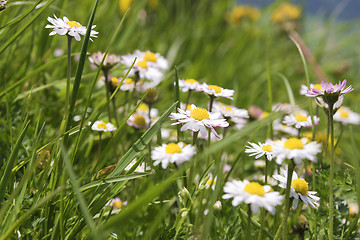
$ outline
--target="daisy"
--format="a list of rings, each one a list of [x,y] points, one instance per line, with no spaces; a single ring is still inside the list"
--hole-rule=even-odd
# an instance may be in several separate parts
[[[141,103],[136,110],[137,113],[141,115],[148,115],[149,113],[149,106],[147,104],[143,103]],[[157,118],[158,116],[158,109],[154,108],[151,108],[150,113],[150,117],[153,118]]]
[[[228,199],[233,198],[232,203],[233,206],[238,206],[242,202],[247,203],[245,204],[250,204],[251,210],[254,214],[258,212],[259,207],[263,207],[273,215],[275,214],[275,206],[282,204],[283,195],[282,197],[279,192],[274,192],[270,186],[268,185],[263,186],[256,182],[250,182],[247,180],[242,181],[236,180],[232,180],[234,181],[227,182],[224,187],[224,192],[225,194],[221,197],[224,199]]]
[[[342,107],[338,109],[338,110],[334,115],[334,120],[339,122],[343,124],[343,125],[352,124],[359,125],[360,123],[360,114],[353,112],[348,108],[346,107]]]
[[[288,138],[290,139],[282,138],[284,139],[274,142],[274,157],[276,157],[276,161],[279,165],[286,159],[290,159],[294,160],[295,164],[301,165],[303,159],[307,159],[314,162],[318,162],[317,161],[316,155],[321,152],[321,145],[315,142],[308,142],[308,138],[297,139],[299,138]]]
[[[308,116],[301,114],[292,115],[294,114],[290,115],[286,115],[284,118],[283,123],[289,126],[295,125],[295,128],[299,129],[303,127],[311,127],[312,125],[312,121],[311,116]],[[314,124],[317,125],[320,119],[317,116],[313,116]]]
[[[150,166],[147,165],[145,170],[145,164],[143,161],[142,163],[138,165],[134,171],[135,172],[140,173],[144,173],[146,171],[150,171],[151,170]],[[127,165],[124,170],[127,171],[129,171],[137,162],[137,160],[135,159]]]
[[[49,35],[51,36],[56,34],[63,35],[67,35],[75,38],[76,41],[80,41],[81,39],[80,35],[85,36],[86,34],[87,28],[79,23],[75,21],[71,21],[66,17],[64,15],[63,19],[59,18],[57,18],[54,14],[54,18],[48,17],[47,20],[52,24],[48,24],[44,27],[47,28],[51,28],[53,29],[51,33]],[[97,37],[98,32],[91,30],[90,35],[90,37]],[[92,29],[96,27],[96,25],[92,25]],[[89,40],[93,41],[91,38]]]
[[[104,70],[108,70],[112,68],[117,65],[120,61],[120,57],[116,55],[112,54],[107,54],[107,55],[104,60],[102,67]],[[104,56],[104,53],[102,53],[99,51],[95,53],[94,53],[89,57],[89,61],[93,64],[99,67]]]
[[[346,88],[345,88],[347,81],[343,79],[343,82],[339,81],[339,83],[334,85],[331,83],[326,82],[322,81],[321,84],[321,89],[313,88],[311,88],[307,91],[305,95],[309,97],[321,97],[324,101],[325,103],[333,105],[337,100],[338,102],[339,96],[340,96],[350,92],[354,90],[351,85]]]
[[[113,124],[109,123],[106,123],[102,121],[95,121],[91,128],[93,130],[103,132],[108,132],[115,131],[116,129]],[[91,125],[91,122],[89,122],[88,125]]]
[[[140,114],[136,113],[132,114],[127,121],[127,124],[130,126],[132,126],[138,129],[147,129],[149,126],[149,122],[150,122],[149,118],[145,115]]]
[[[308,91],[312,88],[321,90],[322,88],[321,89],[321,84],[310,84],[310,88],[309,89],[306,85],[302,84],[301,86],[300,93],[302,95],[306,95],[307,91]]]
[[[205,187],[207,189],[211,187],[212,190],[215,190],[216,180],[217,182],[217,176],[214,178],[212,174],[210,173],[207,177],[206,176],[200,184],[200,187]]]
[[[184,123],[185,124],[181,127],[181,131],[185,131],[185,130],[189,129],[195,132],[200,132],[202,136],[206,136],[207,134],[206,128],[209,128],[214,134],[218,138],[220,138],[216,132],[214,128],[219,127],[224,128],[230,126],[226,119],[221,119],[221,112],[212,113],[203,108],[198,108],[194,105],[191,105],[191,109],[185,111],[179,108],[178,109],[178,113],[172,113],[170,116],[171,120],[177,120],[177,122],[172,124],[173,125]]]
[[[168,61],[162,56],[158,53],[154,53],[150,51],[145,51],[145,52],[138,50],[137,49],[134,53],[134,55],[143,60],[146,61],[149,66],[164,70],[168,70],[169,66],[168,65]]]
[[[246,146],[245,154],[246,153],[250,153],[249,156],[254,156],[255,154],[255,159],[257,159],[265,155],[267,159],[267,160],[271,161],[273,157],[273,141],[268,139],[263,143],[258,142],[258,144],[249,142],[247,143],[250,145]]]
[[[240,109],[234,106],[225,104],[218,102],[214,102],[213,104],[213,108],[215,112],[221,112],[222,115],[226,118],[249,118],[249,116],[248,111],[244,109]]]
[[[105,204],[104,208],[109,207],[113,208],[114,209],[119,209],[123,206],[126,206],[127,205],[127,201],[123,202],[119,197],[117,197],[112,199],[107,203]]]
[[[200,91],[201,91],[210,96],[213,97],[217,98],[218,97],[223,97],[231,99],[233,99],[234,91],[235,90],[225,89],[216,85],[209,85],[205,83],[203,83],[200,87]]]
[[[178,165],[182,164],[182,163],[190,160],[196,153],[195,147],[191,145],[187,145],[182,142],[178,142],[180,143],[176,143],[162,144],[162,146],[156,147],[151,153],[151,157],[154,162],[154,166],[156,166],[161,163],[162,169],[166,169],[169,163],[175,163]]]
[[[291,136],[297,136],[299,131],[299,130],[290,126],[285,125],[280,123],[280,120],[276,119],[278,120],[273,121],[273,129],[274,131],[278,131],[286,133],[290,135]]]
[[[195,91],[201,91],[201,84],[197,81],[194,79],[188,79],[182,80],[184,79],[179,79],[179,87],[182,92],[186,92],[194,90]]]
[[[294,208],[298,208],[297,207],[299,200],[299,199],[305,203],[305,204],[309,205],[313,208],[317,209],[319,206],[318,200],[319,202],[320,198],[314,195],[318,192],[313,191],[309,191],[308,183],[303,179],[299,178],[296,172],[294,170],[292,177],[290,196],[294,198],[293,205]],[[281,169],[281,174],[279,175],[273,175],[273,178],[280,182],[279,187],[286,189],[287,179],[287,170],[285,169]]]

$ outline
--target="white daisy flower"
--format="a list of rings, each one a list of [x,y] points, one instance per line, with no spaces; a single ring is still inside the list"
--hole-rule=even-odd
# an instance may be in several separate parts
[[[79,23],[75,21],[71,21],[66,17],[64,15],[63,19],[59,18],[57,18],[54,14],[54,18],[48,17],[47,20],[52,24],[48,24],[44,27],[47,28],[51,28],[53,29],[51,33],[49,35],[51,36],[56,34],[63,35],[68,35],[75,38],[76,41],[80,41],[81,39],[80,35],[85,36],[86,34],[87,28]],[[90,35],[90,37],[97,37],[98,32],[91,30]],[[97,26],[93,24],[92,29],[96,27]],[[91,38],[89,40],[93,41]]]
[[[177,120],[177,122],[172,124],[173,125],[183,123],[185,124],[181,127],[181,131],[185,131],[185,130],[189,129],[195,132],[200,131],[201,135],[207,136],[207,132],[206,128],[208,128],[214,133],[217,138],[219,138],[219,136],[216,132],[214,128],[219,127],[223,128],[229,126],[229,123],[224,119],[220,118],[221,114],[220,112],[212,113],[203,108],[198,108],[194,105],[191,105],[191,109],[185,111],[179,108],[178,109],[179,113],[172,113],[170,116],[171,120]]]
[[[105,204],[104,208],[109,207],[113,208],[114,209],[119,209],[123,206],[126,206],[127,205],[127,201],[123,202],[119,197],[117,197],[112,199],[107,203]]]
[[[258,142],[258,144],[249,142],[247,143],[250,145],[246,146],[245,154],[246,153],[250,153],[249,156],[254,156],[255,154],[255,159],[257,159],[265,155],[268,160],[271,161],[273,157],[273,141],[269,139],[262,143]]]
[[[120,57],[116,55],[112,54],[107,54],[107,55],[104,60],[102,67],[104,69],[110,69],[117,65],[120,61]],[[89,57],[89,61],[93,64],[99,67],[104,56],[104,53],[103,53],[99,51],[95,53],[94,53]]]
[[[291,136],[297,136],[299,131],[298,129],[285,125],[280,123],[280,120],[276,119],[278,120],[273,121],[273,130],[279,132],[283,132],[290,135]]]
[[[95,121],[91,128],[93,130],[97,131],[108,132],[115,131],[116,129],[113,124],[109,123],[106,123],[102,121]],[[89,122],[88,125],[91,125],[91,122]]]
[[[360,114],[353,112],[348,108],[346,107],[340,107],[336,113],[334,115],[334,120],[339,122],[343,124],[344,125],[350,124],[359,125],[360,123]]]
[[[273,111],[282,111],[288,114],[292,113],[293,111],[292,105],[288,103],[277,103],[273,105],[272,108]],[[297,111],[301,109],[297,106],[295,106],[295,111]]]
[[[209,174],[208,175],[208,176],[204,178],[202,182],[201,181],[199,188],[203,187],[207,189],[211,187],[212,190],[215,190],[216,180],[217,182],[217,177],[216,175],[215,179],[211,173]]]
[[[149,66],[164,70],[168,70],[169,69],[168,62],[165,58],[158,53],[154,53],[150,51],[146,51],[144,52],[139,50],[135,50],[134,55],[143,60],[146,61]]]
[[[223,97],[231,99],[233,99],[234,91],[235,90],[225,89],[219,86],[215,85],[209,85],[205,83],[204,83],[202,84],[201,85],[200,90],[206,94],[210,96],[216,97]]]
[[[149,107],[147,104],[143,103],[141,103],[136,110],[137,113],[141,115],[147,115],[148,117]],[[153,118],[157,118],[158,116],[158,109],[154,108],[151,108],[150,113],[150,117]]]
[[[292,177],[290,196],[294,198],[293,205],[294,208],[298,208],[297,207],[299,200],[299,199],[305,203],[305,204],[309,205],[313,208],[317,208],[319,207],[319,203],[317,202],[321,199],[320,198],[314,195],[318,192],[312,191],[308,191],[308,183],[303,179],[299,178],[296,172],[294,170]],[[281,174],[279,175],[273,175],[273,178],[280,182],[279,187],[286,189],[287,179],[287,170],[285,169],[281,169]]]
[[[131,115],[127,121],[127,124],[130,126],[132,126],[138,129],[147,129],[149,126],[150,121],[148,117],[147,116],[142,114],[134,113],[135,114]]]
[[[179,79],[179,87],[182,92],[188,92],[189,90],[200,91],[201,91],[201,84],[197,81],[194,79],[188,79],[182,80],[184,79]]]
[[[305,95],[309,89],[310,91],[311,88],[314,88],[320,90],[322,89],[321,84],[310,84],[310,88],[307,87],[306,85],[302,84],[301,86],[300,93],[301,95]]]
[[[276,161],[279,165],[286,159],[293,159],[296,165],[302,165],[302,160],[305,159],[315,162],[317,162],[316,155],[321,152],[321,144],[314,142],[308,142],[308,138],[297,139],[299,138],[290,138],[288,139],[284,138],[281,140],[274,142],[274,157],[276,157]]]
[[[144,173],[146,171],[150,171],[151,170],[150,166],[147,165],[145,170],[145,164],[143,161],[142,163],[138,165],[136,169],[133,171],[139,173]],[[127,171],[129,170],[136,164],[137,160],[135,159],[127,165],[124,170]]]
[[[182,163],[190,160],[196,153],[195,147],[191,145],[187,145],[182,142],[178,142],[180,143],[174,143],[164,144],[161,146],[155,148],[151,153],[151,157],[154,162],[154,166],[156,166],[161,163],[162,169],[166,169],[169,163],[175,163],[178,165],[182,164]]]
[[[222,115],[227,118],[249,118],[249,116],[248,111],[244,109],[240,109],[234,106],[225,104],[218,102],[214,102],[213,105],[213,110],[216,112],[221,112]]]
[[[228,199],[233,198],[232,203],[233,206],[237,206],[243,202],[250,205],[252,212],[256,214],[258,211],[259,207],[263,207],[273,215],[275,214],[275,206],[282,204],[283,195],[282,197],[279,192],[274,192],[270,186],[268,185],[263,186],[256,182],[250,182],[247,180],[242,181],[235,180],[227,182],[224,187],[224,192],[223,199]]]
[[[311,116],[307,115],[299,114],[293,115],[287,115],[284,117],[283,124],[285,124],[288,126],[296,125],[295,126],[295,128],[299,129],[303,127],[311,127],[312,125],[312,121]],[[314,124],[317,125],[320,119],[316,116],[313,116]]]

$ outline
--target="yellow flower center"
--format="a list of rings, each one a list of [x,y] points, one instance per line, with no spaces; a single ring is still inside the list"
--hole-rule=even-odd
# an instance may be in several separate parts
[[[114,201],[113,203],[113,207],[115,207],[119,209],[122,207],[123,203],[122,201]]]
[[[128,8],[132,5],[130,4],[134,1],[132,0],[119,0],[119,9],[122,15],[123,14],[128,10]]]
[[[262,150],[269,152],[272,152],[273,150],[273,146],[269,144],[266,144],[262,146]]]
[[[215,186],[216,182],[216,181],[211,178],[209,178],[205,184],[205,185],[210,186],[212,184],[214,184]]]
[[[302,122],[307,121],[307,116],[304,116],[299,114],[295,116],[295,120],[299,122]]]
[[[291,186],[293,187],[296,192],[301,194],[305,196],[307,195],[308,191],[308,183],[303,179],[295,179],[293,180],[292,181]]]
[[[251,182],[247,184],[244,189],[245,191],[253,195],[263,196],[265,195],[265,191],[263,187],[263,186],[256,182]]]
[[[169,143],[165,148],[165,152],[169,154],[181,153],[182,151],[179,145],[175,143]]]
[[[225,111],[232,111],[232,108],[228,106],[226,106],[225,109]]]
[[[294,150],[295,149],[303,149],[304,146],[301,140],[296,138],[289,138],[286,142],[285,140],[284,146],[285,148]]]
[[[341,117],[344,118],[348,118],[349,116],[349,112],[348,111],[341,108],[340,107],[339,112]]]
[[[112,85],[116,87],[118,85],[119,81],[119,79],[115,77],[112,77],[111,79]]]
[[[320,84],[315,84],[314,83],[313,88],[320,90],[322,89]]]
[[[186,79],[185,82],[191,84],[197,83],[199,82],[194,79]]]
[[[134,123],[140,126],[145,126],[146,124],[145,118],[143,116],[139,115],[135,115],[134,119]]]
[[[79,22],[73,21],[66,21],[66,22],[70,27],[71,28],[75,27],[73,26],[79,27],[83,26],[78,23]]]
[[[221,93],[221,87],[220,87],[216,85],[208,85],[209,90],[210,89],[212,89],[216,92],[214,93]]]
[[[134,84],[134,80],[133,82],[132,78],[127,78],[124,80],[126,84]]]
[[[149,110],[149,108],[146,104],[142,103],[141,103],[137,109],[141,111],[145,112]]]
[[[98,130],[99,129],[104,128],[102,129],[107,129],[107,125],[103,122],[98,124],[97,125]]]
[[[144,61],[155,62],[157,61],[157,58],[155,54],[151,52],[146,52],[144,56]]]
[[[142,68],[147,69],[148,67],[147,62],[144,60],[140,61],[137,63],[137,67],[138,66]]]
[[[201,120],[209,118],[209,114],[206,109],[202,108],[197,108],[193,109],[190,113],[190,117],[191,117],[196,120],[201,121]]]
[[[269,113],[267,112],[262,112],[261,116],[260,114],[260,119],[263,119],[269,116]]]

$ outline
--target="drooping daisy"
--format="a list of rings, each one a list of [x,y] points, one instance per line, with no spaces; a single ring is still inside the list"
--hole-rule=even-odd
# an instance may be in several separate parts
[[[136,113],[132,114],[127,121],[127,124],[130,126],[132,126],[138,129],[147,129],[149,126],[149,122],[150,122],[149,118],[145,115],[140,114]]]
[[[182,163],[190,160],[196,152],[195,147],[191,145],[187,145],[182,142],[178,142],[180,143],[174,143],[164,144],[161,146],[156,147],[151,153],[151,157],[154,162],[154,166],[156,166],[161,163],[162,169],[166,169],[169,163],[175,163],[178,165],[182,164]]]
[[[229,89],[225,89],[219,86],[215,85],[209,85],[205,83],[203,83],[202,85],[201,83],[200,91],[201,91],[208,95],[216,98],[219,97],[223,97],[231,99],[233,99],[234,91],[234,90]]]
[[[200,86],[201,88],[201,85],[197,80],[193,79],[188,79],[182,80],[184,79],[179,79],[179,87],[182,92],[188,92],[189,90],[200,91],[201,91]]]
[[[293,114],[289,115],[286,115],[284,118],[283,123],[289,126],[295,125],[296,128],[299,129],[303,127],[311,127],[312,125],[312,121],[311,116],[307,115],[299,114],[294,115]],[[313,116],[314,124],[317,125],[320,119],[316,116]]]
[[[299,200],[299,199],[305,203],[305,204],[309,205],[313,208],[317,209],[319,205],[318,200],[319,202],[320,198],[314,195],[318,192],[313,191],[309,191],[308,183],[303,179],[299,178],[296,172],[294,170],[292,177],[290,196],[294,198],[293,205],[294,208],[298,208],[297,207]],[[286,169],[282,169],[280,170],[281,174],[279,175],[277,174],[273,175],[273,178],[280,182],[278,186],[285,189],[286,188],[287,180],[287,171]]]
[[[250,182],[247,180],[241,181],[237,180],[233,180],[226,183],[224,187],[224,192],[225,194],[221,197],[224,199],[228,199],[233,198],[232,203],[233,206],[237,206],[243,202],[247,204],[250,204],[251,210],[254,214],[258,212],[259,207],[263,207],[273,215],[275,214],[275,206],[282,204],[283,195],[282,197],[279,192],[272,191],[271,187],[267,185],[263,186],[256,182]]]
[[[120,57],[114,54],[107,54],[107,55],[104,60],[102,67],[104,70],[108,70],[112,68],[117,65],[120,61]],[[95,53],[94,53],[89,57],[89,61],[93,64],[99,67],[104,56],[104,53],[103,53],[99,51]]]
[[[267,160],[271,161],[273,157],[273,141],[269,139],[262,143],[258,142],[258,144],[249,142],[247,143],[250,145],[246,146],[245,154],[246,153],[250,153],[249,156],[254,156],[255,154],[255,159],[257,159],[265,155],[267,159]]]
[[[92,130],[104,132],[110,132],[116,130],[116,129],[113,124],[109,123],[106,123],[102,121],[95,121],[91,128]],[[91,122],[89,122],[88,124],[90,127],[91,123]]]
[[[286,159],[290,159],[294,160],[295,164],[301,165],[303,159],[306,159],[315,162],[317,161],[316,155],[321,152],[321,144],[314,142],[308,142],[308,138],[297,139],[299,138],[290,138],[288,139],[284,138],[280,140],[275,142],[274,143],[274,156],[276,157],[276,161],[279,165]]]
[[[338,109],[338,110],[334,115],[334,120],[340,122],[344,125],[350,124],[359,125],[360,123],[360,114],[354,112],[349,109],[350,108],[344,107],[342,107]]]
[[[195,132],[200,132],[202,136],[207,136],[206,128],[209,128],[214,134],[218,139],[219,137],[214,128],[219,127],[224,128],[230,126],[226,119],[221,118],[221,112],[212,113],[203,108],[198,108],[194,105],[191,105],[191,109],[185,111],[179,108],[178,109],[179,113],[172,113],[170,116],[171,120],[177,120],[173,125],[184,123],[185,124],[181,127],[181,131],[184,131],[188,129]]]
[[[52,24],[48,24],[44,27],[47,28],[51,28],[53,29],[51,33],[49,35],[51,36],[56,34],[63,35],[68,35],[75,38],[76,41],[80,41],[81,39],[80,35],[85,36],[86,34],[87,28],[79,23],[75,21],[71,21],[66,17],[64,15],[63,19],[59,18],[57,18],[54,14],[54,18],[48,17],[47,20]],[[91,30],[90,35],[90,37],[97,37],[98,32]],[[96,27],[97,26],[93,24],[92,29]],[[89,40],[93,41],[91,38]]]

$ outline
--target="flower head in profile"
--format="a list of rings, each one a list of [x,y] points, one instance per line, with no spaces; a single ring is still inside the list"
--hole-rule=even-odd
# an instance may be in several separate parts
[[[273,123],[273,130],[277,132],[280,132],[288,134],[291,136],[297,136],[299,132],[299,130],[290,126],[289,126],[282,124],[281,123],[279,119],[276,119]]]
[[[171,120],[176,120],[176,122],[171,125],[181,124],[185,124],[181,127],[181,131],[185,131],[185,130],[189,129],[194,132],[200,132],[200,135],[207,136],[207,132],[206,128],[209,128],[214,134],[218,139],[219,137],[214,128],[219,127],[223,128],[230,126],[226,119],[221,118],[221,112],[212,113],[203,108],[199,108],[194,105],[191,105],[191,109],[185,111],[179,108],[178,109],[178,113],[172,113],[170,116]]]
[[[235,24],[237,24],[242,21],[245,20],[255,21],[259,19],[261,14],[260,13],[259,9],[249,5],[241,5],[234,7],[234,9],[229,13],[228,14],[227,19],[230,23]]]
[[[249,116],[248,111],[244,109],[240,109],[234,106],[225,104],[219,102],[215,102],[214,101],[213,106],[214,111],[219,112],[226,118],[249,118]]]
[[[345,125],[349,124],[358,125],[360,124],[360,114],[356,113],[352,111],[347,107],[340,107],[334,115],[334,120],[341,123],[341,124]]]
[[[334,85],[331,83],[326,82],[322,81],[320,85],[321,85],[321,89],[315,88],[311,88],[307,91],[305,95],[309,97],[320,97],[326,104],[330,105],[334,105],[339,99],[339,97],[354,90],[351,85],[346,88],[345,89],[347,81],[343,79],[343,82],[339,81],[339,83]]]
[[[273,157],[273,141],[269,139],[262,143],[258,142],[258,144],[254,143],[248,142],[249,145],[246,146],[247,150],[246,148],[245,153],[250,153],[249,156],[255,156],[255,159],[257,159],[265,155],[267,159],[267,160],[271,161]]]
[[[295,164],[301,165],[302,160],[306,159],[315,162],[317,161],[316,155],[321,152],[321,144],[314,142],[308,142],[308,138],[297,139],[299,138],[288,138],[290,139],[282,138],[284,139],[274,142],[274,156],[276,157],[276,161],[279,165],[286,159],[290,159],[294,160]]]
[[[135,172],[140,173],[144,173],[145,171],[149,171],[151,170],[150,166],[147,165],[145,170],[145,164],[143,161],[142,163],[138,165],[134,171]],[[129,171],[137,162],[137,160],[135,159],[127,165],[124,170],[127,171]]]
[[[279,192],[272,191],[271,187],[267,185],[263,186],[256,182],[250,182],[247,180],[242,181],[236,180],[226,182],[224,188],[224,192],[223,199],[228,199],[233,198],[232,203],[233,206],[237,206],[243,202],[250,205],[251,209],[253,213],[257,213],[259,208],[263,207],[272,214],[275,215],[275,207],[282,204],[283,195],[282,197]]]
[[[132,115],[131,115],[127,121],[127,124],[130,126],[132,126],[137,129],[147,129],[149,126],[150,119],[145,115],[136,113]]]
[[[201,85],[197,80],[193,79],[179,79],[179,87],[182,92],[186,92],[194,90],[195,91],[201,91],[200,86],[201,88]]]
[[[212,190],[215,190],[216,180],[217,182],[217,176],[213,177],[212,173],[208,174],[208,176],[204,178],[202,182],[200,183],[200,187],[206,188],[207,189],[211,187]]]
[[[46,28],[50,28],[53,30],[52,31],[49,35],[51,36],[56,34],[63,35],[67,35],[75,38],[76,41],[80,41],[81,39],[80,35],[85,36],[86,34],[87,28],[79,23],[75,21],[71,21],[66,17],[64,15],[63,19],[59,18],[57,18],[54,14],[54,18],[48,17],[47,20],[52,24],[48,24],[44,27]],[[90,35],[90,37],[97,37],[98,32],[91,30]],[[93,24],[92,29],[96,27],[97,26]],[[93,41],[91,38],[89,40]]]
[[[317,208],[319,207],[319,203],[317,202],[321,199],[318,197],[314,195],[318,192],[313,191],[309,191],[308,183],[303,179],[299,178],[296,172],[294,170],[292,177],[291,188],[290,193],[290,197],[294,198],[293,205],[294,208],[298,208],[297,207],[299,200],[303,201],[305,204],[309,205],[313,208]],[[278,181],[279,181],[279,187],[284,188],[286,188],[287,180],[287,171],[286,169],[282,169],[280,170],[281,174],[280,175],[276,174],[272,177]]]
[[[303,127],[311,127],[312,125],[312,121],[311,116],[303,114],[295,114],[297,115],[292,114],[290,115],[286,115],[284,118],[283,123],[287,125],[288,126],[295,126],[295,128],[299,129]],[[320,119],[316,116],[313,116],[313,120],[315,125],[317,125]]]
[[[287,3],[283,3],[274,11],[271,17],[271,20],[276,23],[280,23],[288,21],[293,21],[299,19],[301,15],[301,9],[298,7],[292,4]]]
[[[205,83],[203,83],[200,88],[200,90],[211,97],[216,97],[214,98],[220,97],[224,97],[229,99],[233,99],[234,91],[234,90],[229,89],[225,89],[219,86],[215,85],[209,85]]]
[[[120,61],[120,57],[114,54],[108,54],[105,58],[103,62],[102,68],[105,70],[108,70],[112,68],[117,65]],[[104,53],[103,53],[99,51],[95,53],[94,53],[89,57],[89,61],[93,64],[99,67],[101,63],[104,56]]]
[[[159,146],[154,149],[151,153],[151,157],[154,162],[154,166],[158,166],[161,162],[162,169],[166,169],[169,163],[175,163],[178,165],[182,164],[182,163],[190,160],[196,153],[195,147],[191,145],[187,145],[182,142],[178,142],[180,143],[174,143],[162,144],[162,146]]]
[[[91,128],[92,130],[97,131],[104,132],[108,132],[115,131],[116,129],[112,123],[106,123],[102,121],[95,121]],[[89,122],[88,125],[91,125],[91,122]]]

